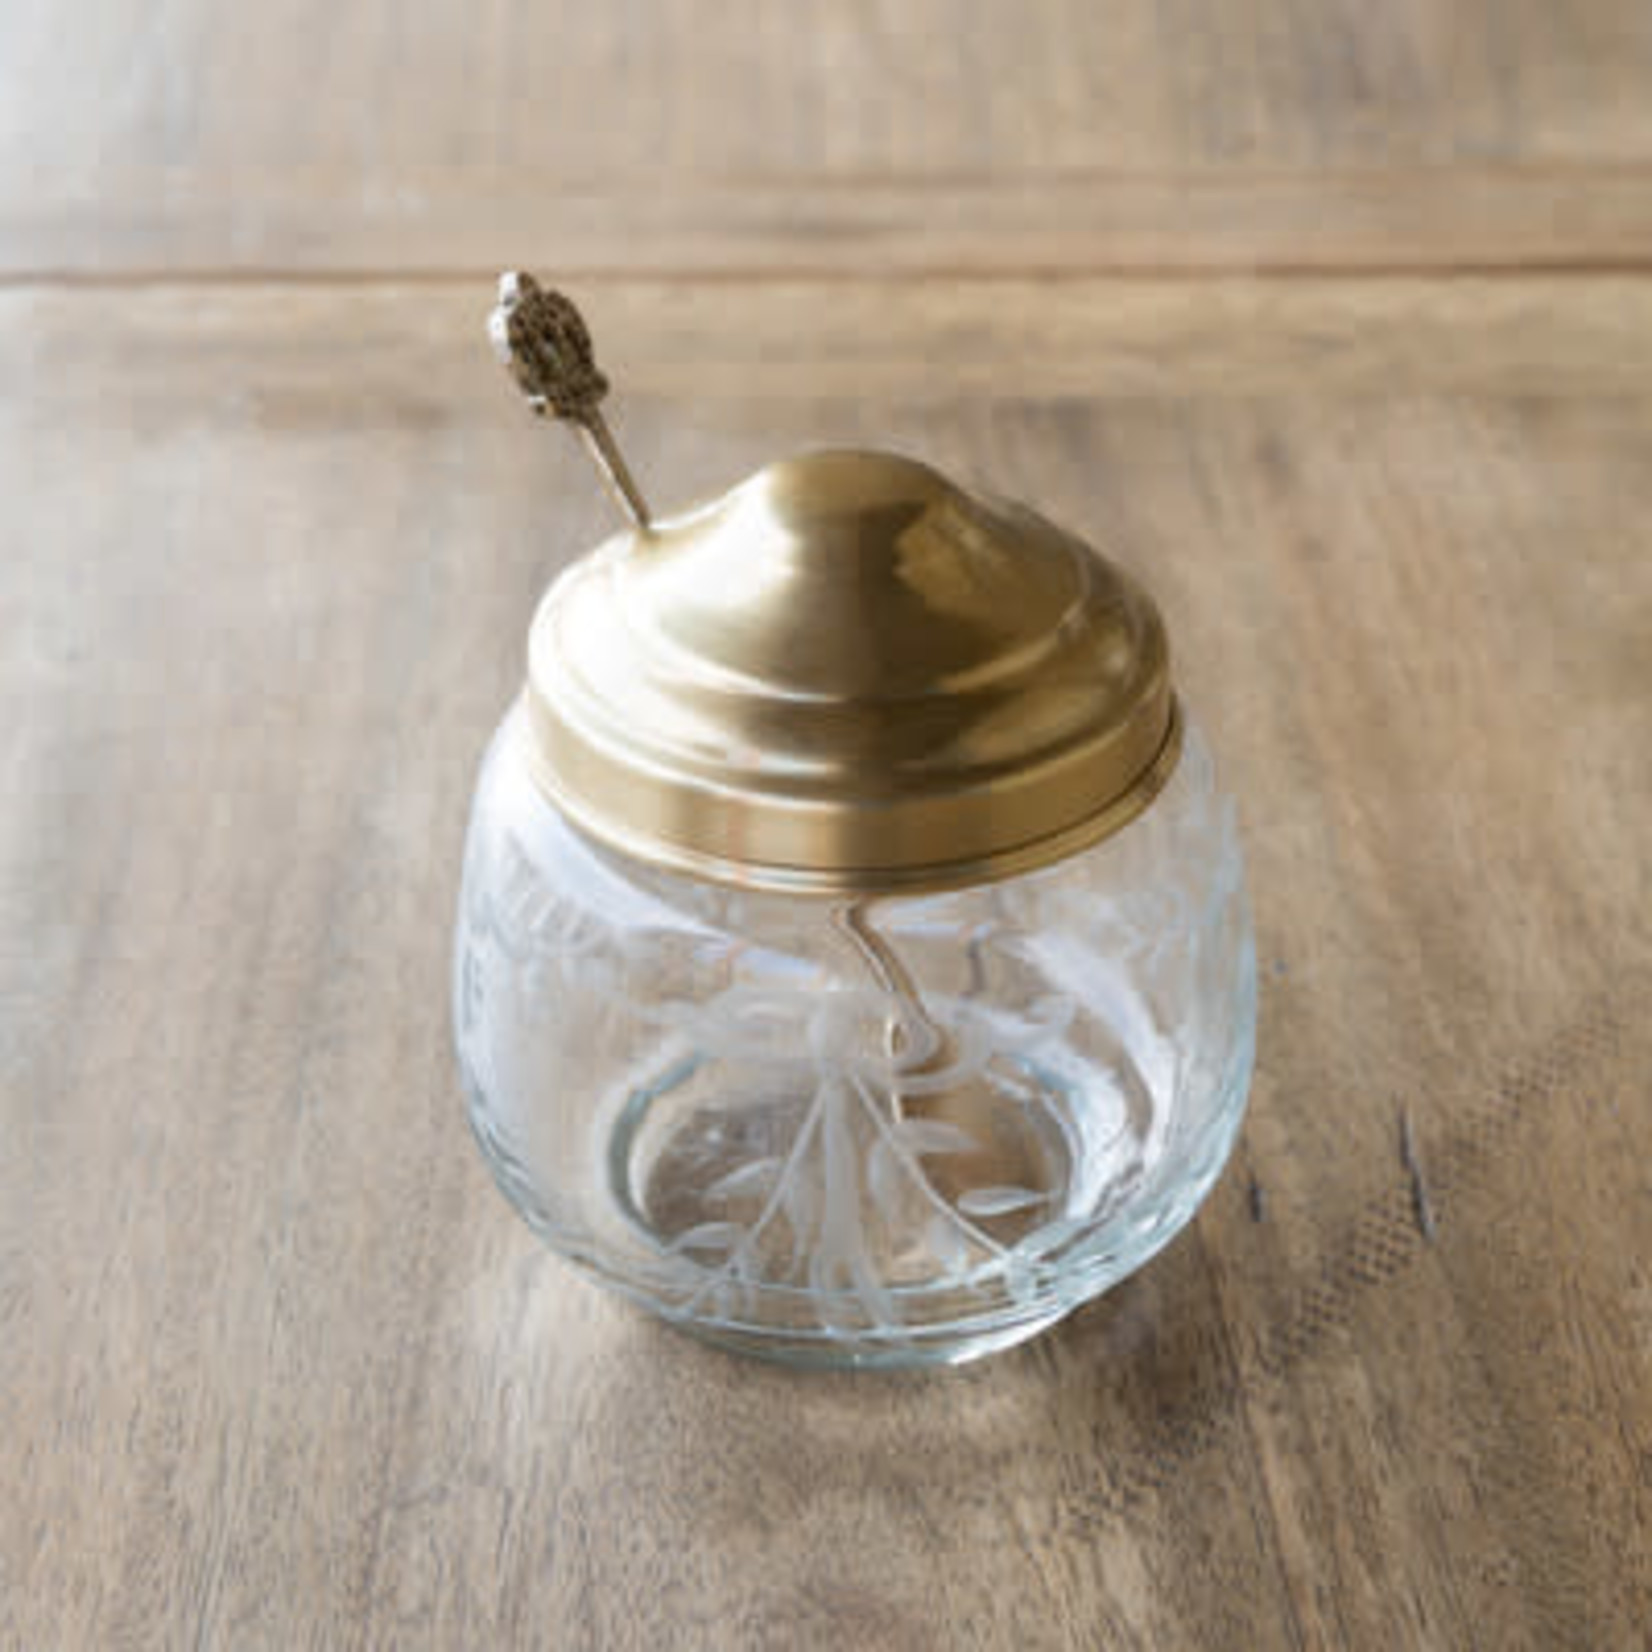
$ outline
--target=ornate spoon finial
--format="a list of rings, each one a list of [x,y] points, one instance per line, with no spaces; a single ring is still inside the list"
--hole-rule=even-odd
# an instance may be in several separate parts
[[[564,294],[543,288],[526,272],[508,272],[500,278],[498,302],[489,317],[488,330],[494,349],[536,414],[553,416],[575,425],[611,491],[637,530],[650,532],[651,516],[599,408],[610,386],[595,363],[589,332],[576,306]]]

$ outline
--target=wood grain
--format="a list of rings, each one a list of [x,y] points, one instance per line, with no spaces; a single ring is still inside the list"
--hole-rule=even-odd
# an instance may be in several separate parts
[[[1214,398],[1163,374],[1120,396],[1103,349],[1090,394],[962,400],[928,378],[957,318],[908,310],[910,369],[858,397],[759,364],[750,393],[683,408],[681,374],[741,372],[755,292],[725,283],[689,293],[693,336],[638,333],[621,351],[641,386],[620,412],[656,493],[681,497],[822,431],[897,441],[1037,498],[1147,571],[1167,604],[1189,684],[1244,801],[1267,984],[1259,1083],[1240,1161],[1190,1235],[1148,1272],[1044,1342],[962,1375],[904,1380],[798,1378],[706,1353],[601,1298],[539,1252],[487,1183],[460,1123],[444,1007],[449,917],[471,764],[516,679],[525,606],[552,568],[593,534],[602,509],[573,457],[517,416],[461,314],[478,296],[290,291],[13,294],[0,334],[0,487],[28,513],[7,565],[0,690],[12,711],[0,861],[6,1132],[0,1199],[8,1423],[0,1432],[6,1644],[309,1646],[1631,1646],[1652,1605],[1649,1118],[1647,862],[1652,387],[1548,394],[1486,374],[1353,395],[1301,353]],[[1394,1132],[1408,1106],[1440,1223],[1423,1242]],[[1035,283],[981,327],[982,348],[1005,361],[1043,300]],[[591,310],[642,314],[636,294],[597,289]],[[1370,339],[1357,304],[1327,347]]]
[[[230,25],[210,0],[101,0],[71,29],[50,0],[15,0],[0,16],[0,273],[145,270],[487,270],[517,259],[571,272],[1102,270],[1647,265],[1652,252],[1652,29],[1642,0],[1330,0],[1286,9],[1258,0],[836,0],[800,7],[676,0],[498,0],[407,9],[388,0],[272,0]]]
[[[467,170],[404,169],[382,184],[339,170],[99,170],[62,188],[0,193],[0,277],[15,281],[309,275],[484,277],[514,262],[556,271],[559,279],[616,275],[786,277],[1182,274],[1643,271],[1652,265],[1652,162],[1600,167],[1457,166],[1388,172],[1230,170],[997,174],[958,177],[797,175],[677,179],[655,175],[593,179],[517,166],[484,182]]]
[[[100,0],[93,25],[67,30],[50,0],[22,0],[5,11],[3,150],[13,171],[33,163],[61,177],[111,164],[318,168],[389,178],[402,165],[454,166],[484,177],[519,165],[559,167],[564,175],[705,177],[736,172],[931,174],[1216,166],[1410,168],[1469,161],[1587,163],[1652,155],[1652,115],[1644,96],[1652,61],[1652,24],[1633,0],[1396,1],[1380,9],[1345,0],[1287,11],[1252,0],[1120,0],[1104,8],[1073,0],[845,0],[783,10],[752,0],[706,8],[684,0],[616,0],[598,9],[574,0],[489,0],[471,7],[431,6],[410,17],[388,0],[343,8],[316,0],[271,0],[231,27],[206,0]]]
[[[828,419],[861,394],[921,400],[1195,396],[1228,398],[1308,392],[1352,396],[1379,394],[1639,395],[1652,385],[1652,284],[1636,278],[1502,277],[1426,279],[971,280],[967,281],[769,280],[746,284],[599,278],[577,287],[614,373],[631,393],[673,402],[692,425],[695,403],[814,394]],[[84,367],[107,350],[95,331],[80,337],[82,316],[118,309],[122,357],[118,393],[132,404],[191,395],[291,420],[464,420],[500,432],[521,430],[523,417],[479,343],[495,285],[492,279],[433,283],[161,282],[91,290],[48,283],[0,291],[0,330],[12,337],[2,367],[15,394],[29,393],[34,375],[77,363],[60,394],[109,394]],[[581,489],[578,466],[549,442],[540,462],[567,470],[569,488]],[[247,336],[266,336],[270,344],[236,369]],[[732,478],[714,474],[701,484],[721,490]]]
[[[320,4],[17,0],[0,10],[0,1530],[0,1648],[36,1648],[1085,1649],[1641,1647],[1652,1610],[1652,555],[1652,12],[1632,0],[1341,0],[1281,9],[1250,0],[829,0],[803,8],[661,0]],[[490,1185],[464,1129],[447,1029],[447,958],[463,819],[480,746],[519,679],[525,616],[547,578],[607,524],[579,456],[525,419],[480,339],[495,264],[575,275],[618,389],[614,412],[652,498],[685,501],[805,443],[887,443],[1039,504],[1142,572],[1167,607],[1183,679],[1242,802],[1265,989],[1258,1081],[1238,1159],[1189,1233],[1145,1272],[1038,1343],[959,1374],[892,1379],[799,1377],[709,1353],[612,1303],[545,1256]]]

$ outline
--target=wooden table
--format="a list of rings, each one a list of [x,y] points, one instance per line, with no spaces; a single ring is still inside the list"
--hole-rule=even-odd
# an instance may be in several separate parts
[[[9,1648],[1636,1648],[1652,1612],[1652,24],[1645,0],[1014,3],[327,5],[18,1],[0,13],[0,1574],[0,1643]],[[588,303],[637,467],[662,502],[716,489],[785,447],[844,439],[902,446],[1042,505],[1148,575],[1168,611],[1186,682],[1242,799],[1265,977],[1258,1080],[1240,1152],[1194,1228],[1143,1274],[1039,1343],[958,1374],[891,1379],[803,1377],[706,1352],[605,1299],[545,1256],[491,1188],[462,1124],[445,1011],[449,929],[472,765],[518,677],[528,604],[604,519],[578,455],[524,421],[479,334],[496,269],[518,262],[564,280]]]

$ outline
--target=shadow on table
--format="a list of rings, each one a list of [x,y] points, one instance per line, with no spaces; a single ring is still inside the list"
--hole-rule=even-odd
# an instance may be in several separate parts
[[[806,1373],[729,1356],[637,1314],[615,1324],[591,1431],[595,1438],[621,1442],[656,1491],[649,1504],[655,1511],[693,1509],[691,1542],[758,1523],[768,1532],[830,1506],[925,1505],[954,1525],[975,1510],[991,1520],[1018,1494],[1050,1513],[1052,1490],[1087,1520],[1118,1512],[1175,1475],[1223,1434],[1236,1408],[1237,1380],[1196,1236],[1186,1236],[1148,1269],[1029,1344],[959,1370],[894,1373]]]

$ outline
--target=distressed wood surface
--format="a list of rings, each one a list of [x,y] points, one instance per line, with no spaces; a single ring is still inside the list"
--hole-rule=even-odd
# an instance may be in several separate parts
[[[0,275],[120,275],[136,270],[485,272],[517,259],[573,272],[1118,270],[1646,266],[1652,259],[1652,16],[1643,0],[1328,0],[1286,8],[1254,0],[833,0],[788,7],[757,0],[487,0],[408,7],[393,0],[272,0],[231,21],[209,0],[94,0],[69,28],[54,0],[14,0],[0,11]]]
[[[78,20],[27,0],[0,10],[0,1582],[0,1648],[617,1648],[1640,1648],[1652,1618],[1652,155],[1652,23],[1632,4],[1152,5],[609,5],[157,7],[101,0]],[[1039,1342],[959,1374],[894,1378],[796,1376],[710,1353],[610,1302],[546,1257],[492,1189],[462,1123],[445,1003],[460,838],[479,749],[517,681],[528,605],[607,519],[579,455],[525,418],[480,338],[490,263],[523,258],[578,272],[635,464],[662,503],[718,489],[779,449],[834,440],[888,443],[1043,506],[1143,573],[1165,604],[1186,685],[1242,802],[1264,982],[1258,1085],[1235,1163],[1190,1231],[1143,1273]]]
[[[1189,1236],[1138,1279],[1043,1342],[955,1377],[819,1380],[738,1364],[648,1325],[543,1258],[485,1180],[459,1116],[444,1003],[449,920],[471,764],[517,677],[522,616],[543,578],[598,528],[602,507],[576,456],[518,415],[467,317],[488,295],[131,292],[113,311],[75,293],[12,294],[0,330],[0,485],[16,501],[0,677],[11,728],[0,856],[5,1037],[3,1541],[8,1629],[16,1645],[557,1646],[1632,1645],[1648,1609],[1652,1205],[1648,1001],[1652,388],[1535,393],[1529,379],[1346,385],[1334,364],[1371,343],[1353,293],[1327,384],[1310,358],[1233,371],[1218,396],[1196,352],[1121,395],[1103,329],[1090,393],[964,401],[917,369],[865,396],[783,393],[773,372],[688,414],[677,384],[697,351],[712,374],[736,371],[753,295],[726,285],[692,293],[693,332],[613,338],[627,436],[660,498],[715,488],[779,445],[880,437],[1042,501],[1147,572],[1166,601],[1189,685],[1244,800],[1266,982],[1258,1089],[1238,1162]],[[1633,293],[1572,290],[1568,326],[1610,336]],[[1397,1134],[1407,1108],[1439,1226],[1424,1243]],[[1001,353],[1035,317],[998,306],[981,339]],[[594,289],[592,313],[642,311],[637,295]]]
[[[624,275],[754,277],[1028,275],[1351,274],[1486,271],[1609,273],[1652,266],[1652,162],[1606,167],[1455,166],[1387,171],[1213,169],[925,177],[921,174],[583,179],[549,167],[517,167],[484,181],[474,171],[410,169],[368,189],[356,174],[262,167],[223,176],[194,170],[101,168],[52,188],[0,197],[0,280],[91,281],[177,275],[231,280],[288,274],[480,279],[513,262],[556,270],[561,279]]]

